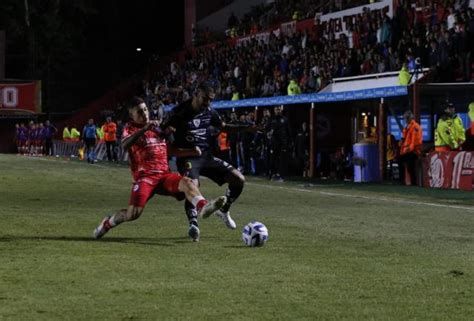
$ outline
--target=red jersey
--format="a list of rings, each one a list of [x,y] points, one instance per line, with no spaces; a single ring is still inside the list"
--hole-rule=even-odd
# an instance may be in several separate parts
[[[154,130],[147,130],[128,150],[130,160],[130,164],[133,178],[136,180],[141,177],[165,173],[169,173],[169,168],[167,150],[167,144],[165,139],[161,138],[158,132]],[[136,127],[131,124],[124,129],[122,140],[128,137],[140,129],[140,127]]]

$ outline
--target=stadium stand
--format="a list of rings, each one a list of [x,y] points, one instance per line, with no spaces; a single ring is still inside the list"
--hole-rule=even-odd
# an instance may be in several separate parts
[[[263,9],[259,6],[240,21],[238,34],[254,36],[242,37],[210,44],[187,51],[182,63],[174,62],[169,66],[155,72],[144,82],[143,91],[149,102],[176,103],[189,96],[196,84],[205,81],[215,88],[218,99],[229,100],[238,98],[264,97],[286,95],[289,80],[296,79],[303,93],[316,92],[325,87],[334,78],[380,73],[387,71],[399,71],[405,62],[410,70],[424,67],[431,68],[435,80],[444,82],[467,81],[473,79],[472,62],[474,19],[473,10],[463,1],[400,1],[393,9],[392,19],[385,11],[364,9],[362,14],[355,16],[348,23],[347,32],[338,33],[317,19],[312,24],[316,12],[329,12],[352,5],[368,2],[330,1],[318,6],[308,1],[274,1]],[[306,12],[304,28],[295,28],[288,32],[272,29],[262,29],[290,19],[289,12]],[[251,21],[270,21],[264,24],[258,22],[259,27],[252,32],[246,29]],[[258,37],[260,31],[265,30],[265,36]]]

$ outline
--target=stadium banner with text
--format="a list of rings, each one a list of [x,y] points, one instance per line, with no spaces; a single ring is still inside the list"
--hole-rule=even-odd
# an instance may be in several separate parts
[[[319,18],[321,23],[324,36],[326,36],[331,33],[335,33],[336,39],[339,38],[339,34],[344,33],[348,36],[349,27],[355,24],[356,17],[362,14],[365,10],[369,9],[371,12],[376,11],[381,11],[383,15],[387,14],[391,19],[393,16],[393,0],[385,0],[383,1],[374,3],[349,9],[340,11],[333,13],[322,15]]]
[[[293,35],[296,31],[296,27],[297,27],[296,21],[289,21],[291,22],[283,23],[281,24],[280,28],[281,34],[286,35],[284,36],[289,36]]]
[[[239,38],[236,41],[236,46],[246,45],[249,42],[254,39],[260,42],[262,41],[267,44],[269,41],[270,36],[270,32],[261,32],[263,33],[258,33],[253,35]]]
[[[343,101],[362,100],[404,96],[408,95],[407,86],[394,86],[390,87],[385,87],[370,89],[331,93],[318,93],[304,94],[289,96],[280,96],[261,98],[253,98],[238,100],[222,100],[212,102],[211,106],[215,109],[222,109],[237,108],[270,106],[298,104],[319,103],[323,103]],[[168,111],[172,109],[175,105],[166,105],[163,110]]]
[[[454,151],[450,152],[433,152],[423,159],[423,187],[452,189],[458,189],[470,191],[473,190],[474,174],[474,152],[466,151]]]
[[[0,113],[9,113],[13,112],[16,113],[20,112],[31,113],[41,113],[41,81],[30,81],[28,82],[0,82]]]

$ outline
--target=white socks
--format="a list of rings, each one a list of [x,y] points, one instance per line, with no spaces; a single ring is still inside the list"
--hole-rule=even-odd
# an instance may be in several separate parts
[[[198,203],[203,200],[205,200],[205,198],[201,195],[197,195],[192,198],[191,202],[194,207],[197,207]]]

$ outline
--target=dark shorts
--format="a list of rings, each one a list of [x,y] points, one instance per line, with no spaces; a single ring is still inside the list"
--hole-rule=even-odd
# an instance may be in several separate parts
[[[179,158],[177,162],[178,171],[184,176],[194,179],[199,179],[200,175],[207,177],[212,180],[219,185],[226,183],[226,178],[230,172],[232,172],[235,168],[227,162],[220,159],[216,157],[210,156],[203,157]]]
[[[166,173],[162,174],[149,176],[138,178],[133,184],[129,204],[138,207],[145,207],[146,203],[156,194],[175,197],[178,200],[184,200],[184,193],[180,192],[178,187],[181,180],[182,176],[175,173]]]
[[[94,148],[96,144],[96,139],[94,138],[84,138],[84,142],[85,144],[87,149]]]

